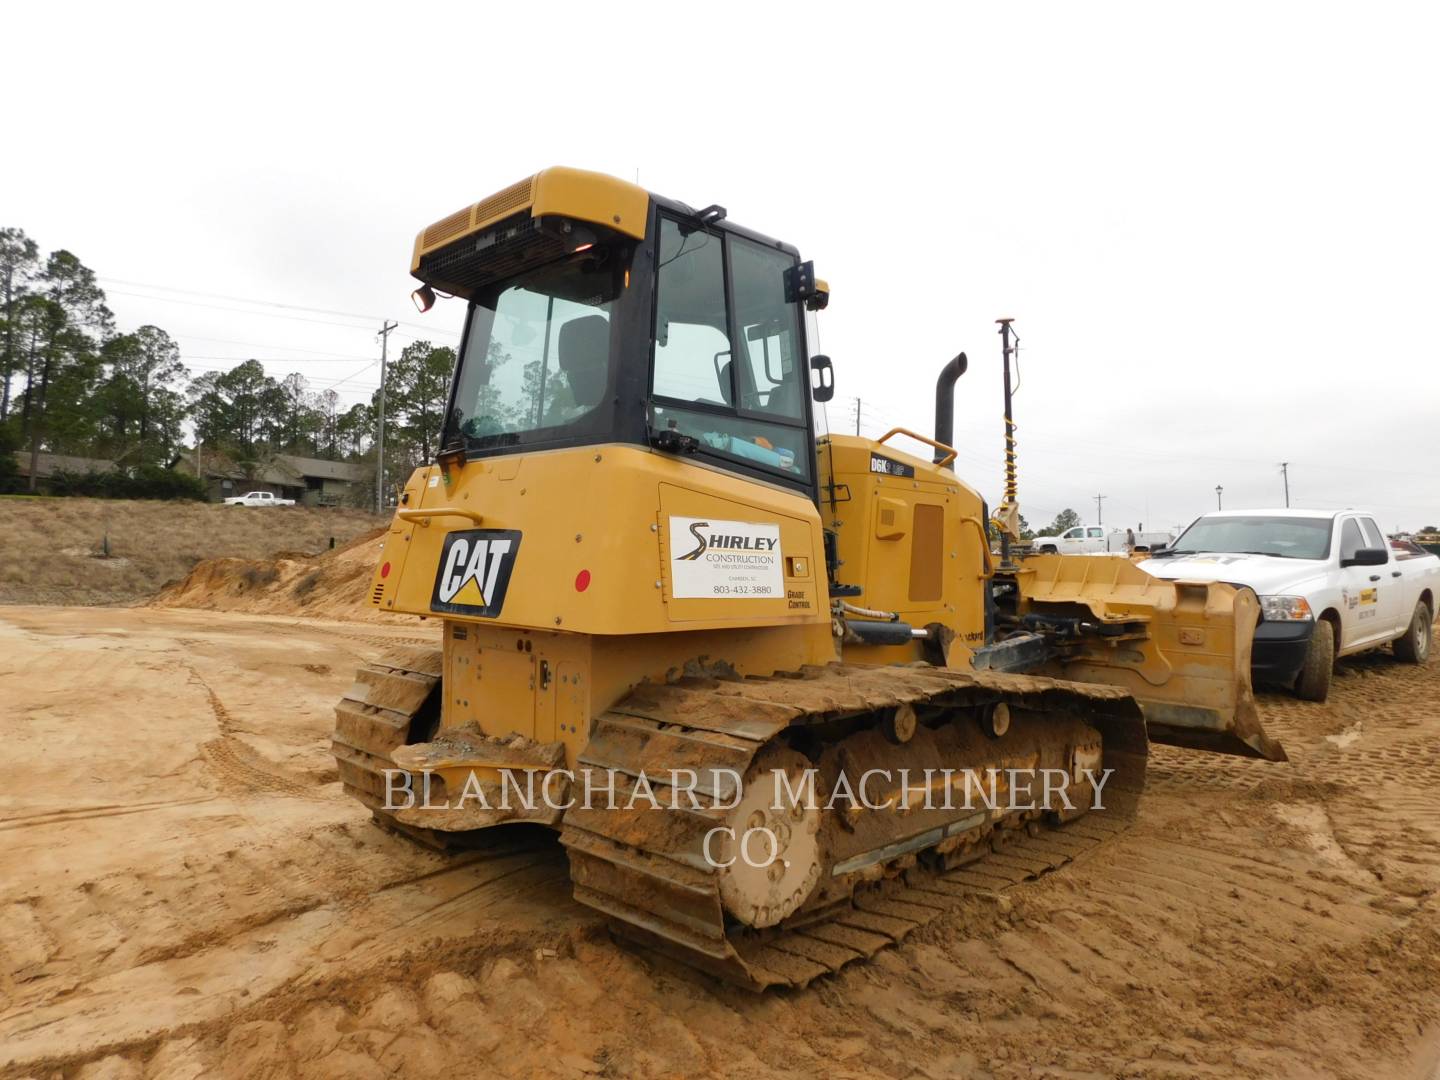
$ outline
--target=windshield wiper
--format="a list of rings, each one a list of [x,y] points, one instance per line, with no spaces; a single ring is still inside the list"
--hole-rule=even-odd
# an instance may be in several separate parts
[[[1237,554],[1248,554],[1282,558],[1299,558],[1299,556],[1285,554],[1269,551],[1241,551]]]
[[[1150,558],[1163,558],[1178,555],[1191,555],[1199,553],[1191,550],[1168,548],[1163,550],[1151,553]]]

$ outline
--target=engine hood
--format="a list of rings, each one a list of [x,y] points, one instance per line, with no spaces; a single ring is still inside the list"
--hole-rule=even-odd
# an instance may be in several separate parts
[[[1205,553],[1191,556],[1147,559],[1139,564],[1140,568],[1155,577],[1171,580],[1215,581],[1248,586],[1260,595],[1295,593],[1302,594],[1323,579],[1325,563],[1313,560],[1300,560],[1264,555],[1218,553]]]

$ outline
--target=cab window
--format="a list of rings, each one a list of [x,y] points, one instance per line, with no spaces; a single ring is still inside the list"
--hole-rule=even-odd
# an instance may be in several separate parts
[[[1344,521],[1341,534],[1340,560],[1352,559],[1360,548],[1366,546],[1357,519],[1351,518]]]
[[[1389,546],[1373,519],[1362,517],[1359,521],[1365,541],[1365,546],[1389,551]]]
[[[736,238],[730,245],[737,327],[742,333],[744,362],[737,374],[740,407],[801,422],[805,421],[803,390],[797,358],[799,347],[798,312],[795,304],[785,302],[783,273],[794,261],[782,253]]]
[[[461,437],[469,450],[490,450],[543,441],[598,434],[608,428],[615,357],[611,342],[611,318],[624,289],[631,250],[592,245],[565,258],[519,274],[480,291],[473,299],[451,412],[447,420],[447,439]]]
[[[725,302],[723,253],[720,238],[698,229],[685,234],[673,221],[665,220],[661,228],[660,288],[657,302],[653,383],[654,395],[726,408],[731,402],[729,361],[732,356]]]
[[[1063,537],[1068,539],[1081,538],[1083,537],[1084,532],[1083,528],[1072,528],[1065,533]]]
[[[1097,527],[1089,527],[1086,531],[1087,536],[1090,538],[1103,538],[1103,532],[1101,528]]]
[[[784,299],[783,272],[793,259],[744,240],[662,217],[660,227],[650,422],[655,431],[671,430],[695,439],[702,451],[808,481],[813,450],[805,418],[805,385],[797,313]],[[733,313],[727,301],[726,268],[732,276]]]

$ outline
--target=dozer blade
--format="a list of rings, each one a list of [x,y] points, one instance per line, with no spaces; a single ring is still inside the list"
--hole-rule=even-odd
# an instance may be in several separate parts
[[[1044,555],[1027,558],[1018,574],[1022,615],[1030,624],[1064,626],[1066,633],[1056,637],[1056,654],[1043,671],[1071,681],[1107,683],[1126,688],[1141,705],[1152,740],[1194,749],[1281,761],[1288,760],[1283,747],[1265,733],[1256,708],[1251,681],[1251,649],[1259,611],[1257,598],[1251,589],[1219,583],[1162,580],[1149,575],[1128,560],[1111,556]]]

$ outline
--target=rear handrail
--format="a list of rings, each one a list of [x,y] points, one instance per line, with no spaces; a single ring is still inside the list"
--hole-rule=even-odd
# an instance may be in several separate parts
[[[933,464],[944,467],[954,461],[958,453],[956,449],[933,439],[903,427],[894,427],[876,441],[882,445],[892,437],[898,434],[902,434],[928,445],[947,455]]]
[[[459,517],[467,519],[477,526],[481,524],[484,519],[482,514],[477,511],[463,508],[451,507],[429,509],[425,508],[397,510],[396,516],[399,520],[416,523],[424,527],[428,527],[430,519],[436,517]]]
[[[986,531],[979,519],[973,516],[962,516],[961,522],[972,526],[977,530],[980,540],[980,547],[982,554],[982,571],[978,576],[983,580],[991,580],[994,576],[994,568],[989,545],[990,541]]]

